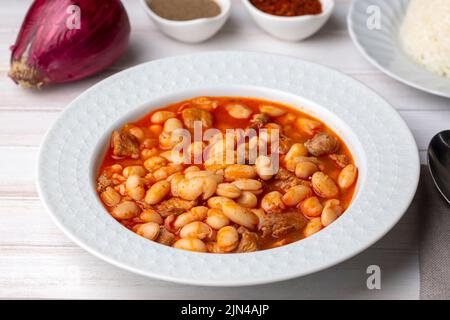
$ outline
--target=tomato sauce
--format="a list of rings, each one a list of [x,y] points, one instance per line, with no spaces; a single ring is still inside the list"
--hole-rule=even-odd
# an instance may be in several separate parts
[[[316,15],[322,13],[322,3],[318,0],[249,0],[255,7],[264,12],[273,15],[290,17],[306,15]]]
[[[345,156],[350,164],[355,164],[352,155],[345,143],[333,130],[320,120],[297,109],[287,105],[255,98],[235,97],[204,97],[217,102],[215,108],[210,111],[213,116],[213,127],[224,132],[227,129],[248,128],[250,119],[237,119],[231,116],[227,111],[225,107],[230,104],[242,104],[249,108],[251,108],[254,114],[260,113],[260,106],[266,104],[285,110],[287,114],[295,115],[292,119],[304,118],[317,121],[321,123],[321,132],[325,132],[339,140],[339,148],[336,153]],[[158,139],[158,135],[151,132],[148,128],[152,125],[151,118],[155,112],[164,110],[174,112],[180,120],[181,118],[181,111],[185,108],[191,106],[194,99],[175,103],[152,111],[136,121],[128,124],[125,126],[141,128],[145,134],[145,138]],[[272,118],[271,122],[280,123],[282,128],[282,133],[296,143],[303,143],[312,138],[312,136],[300,131],[293,123],[286,122],[285,115]],[[113,156],[112,148],[109,148],[104,157],[99,172],[99,176],[112,165],[119,164],[124,168],[133,165],[143,165],[145,159],[132,159],[128,158],[122,159]],[[276,247],[300,240],[304,237],[303,232],[295,231],[281,238],[271,238],[260,240],[259,244],[261,249],[267,249]],[[322,165],[322,171],[335,181],[343,168],[327,155],[317,157]],[[340,202],[345,211],[349,207],[355,192],[356,182],[353,186],[344,191],[340,192],[337,198]],[[120,221],[122,224],[131,229],[140,222],[138,218],[133,220]],[[258,196],[258,209],[261,198],[264,194]],[[198,206],[207,204],[199,201]],[[283,156],[281,156],[280,167],[282,163]],[[108,210],[112,209],[105,206]]]

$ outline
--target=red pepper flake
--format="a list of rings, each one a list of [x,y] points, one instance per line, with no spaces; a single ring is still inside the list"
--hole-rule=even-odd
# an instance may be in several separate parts
[[[264,12],[272,15],[281,16],[285,16],[289,17],[307,15],[314,15],[322,13],[322,3],[318,0],[249,0],[255,7]]]

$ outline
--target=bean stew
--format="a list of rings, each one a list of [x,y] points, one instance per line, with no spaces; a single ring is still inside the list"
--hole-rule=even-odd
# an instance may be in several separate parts
[[[354,194],[358,172],[351,154],[344,142],[324,123],[290,106],[260,99],[236,97],[197,97],[154,110],[135,122],[129,123],[112,133],[109,147],[103,159],[97,179],[97,191],[103,204],[110,214],[125,227],[143,237],[161,244],[192,251],[216,253],[242,253],[279,247],[310,236],[331,224],[342,215],[349,206]]]

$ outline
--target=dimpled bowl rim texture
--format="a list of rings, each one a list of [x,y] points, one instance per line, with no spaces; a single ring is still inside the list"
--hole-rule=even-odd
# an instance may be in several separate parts
[[[361,252],[386,234],[400,219],[410,204],[417,188],[420,166],[417,147],[411,133],[399,115],[388,103],[362,84],[338,72],[312,63],[277,55],[247,52],[209,52],[163,59],[143,64],[121,72],[97,84],[76,98],[65,110],[46,135],[38,158],[38,191],[55,223],[76,243],[93,254],[115,265],[136,273],[164,280],[188,284],[214,286],[241,286],[275,282],[309,274],[337,264]],[[214,86],[230,85],[268,88],[295,95],[314,102],[336,115],[348,126],[361,143],[365,156],[365,177],[359,188],[358,195],[346,213],[328,228],[304,240],[279,248],[251,253],[222,255],[188,252],[167,247],[147,240],[127,230],[106,213],[91,185],[92,167],[88,156],[97,153],[111,123],[117,123],[133,110],[153,100],[185,90],[192,90]]]

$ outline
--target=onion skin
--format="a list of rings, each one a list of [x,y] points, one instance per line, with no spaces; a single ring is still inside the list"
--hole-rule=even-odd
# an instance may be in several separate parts
[[[128,16],[120,0],[35,0],[27,13],[15,43],[12,47],[11,64],[9,75],[15,82],[25,87],[40,87],[47,84],[70,82],[84,78],[99,72],[115,62],[125,51],[129,43],[130,25]],[[66,12],[71,5],[77,5],[80,9],[80,28],[68,28],[67,22],[73,14]]]

